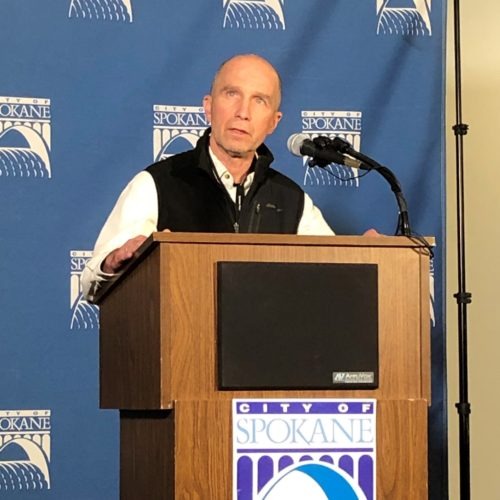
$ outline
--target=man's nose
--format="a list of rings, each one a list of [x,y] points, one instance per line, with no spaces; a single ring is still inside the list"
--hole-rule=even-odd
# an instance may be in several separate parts
[[[238,106],[236,110],[236,114],[238,118],[246,120],[249,120],[251,115],[250,102],[250,100],[244,98],[239,101]]]

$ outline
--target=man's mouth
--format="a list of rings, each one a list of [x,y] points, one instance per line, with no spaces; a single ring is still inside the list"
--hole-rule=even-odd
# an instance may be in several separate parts
[[[233,127],[228,129],[230,130],[229,131],[234,134],[239,135],[249,135],[249,133],[245,130]]]

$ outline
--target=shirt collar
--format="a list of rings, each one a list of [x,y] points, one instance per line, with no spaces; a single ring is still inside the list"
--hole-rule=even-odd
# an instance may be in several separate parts
[[[215,172],[217,176],[224,186],[228,189],[234,186],[234,180],[232,176],[221,160],[219,160],[212,150],[209,145],[209,154],[215,168]],[[255,173],[252,169],[252,171],[248,173],[244,180],[243,185],[245,191],[248,190],[253,181]],[[255,157],[258,157],[257,153]]]

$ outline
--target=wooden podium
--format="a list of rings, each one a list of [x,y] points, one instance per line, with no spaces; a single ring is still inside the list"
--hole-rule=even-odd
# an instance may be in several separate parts
[[[377,499],[427,499],[427,413],[430,397],[429,253],[422,243],[403,237],[316,237],[272,235],[156,233],[150,237],[121,278],[103,290],[97,301],[100,306],[100,408],[120,409],[120,499],[178,499],[223,500],[232,496],[231,399],[238,398],[377,398]],[[218,262],[342,263],[375,264],[378,270],[378,322],[379,388],[368,390],[219,390],[217,380],[216,276]]]

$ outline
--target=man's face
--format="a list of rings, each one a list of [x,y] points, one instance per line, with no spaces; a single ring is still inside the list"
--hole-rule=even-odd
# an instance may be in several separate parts
[[[281,113],[278,110],[280,98],[279,80],[275,71],[267,62],[255,56],[240,56],[231,60],[224,65],[215,79],[211,94],[204,97],[204,109],[212,128],[210,139],[210,145],[215,153],[223,162],[227,157],[249,159],[253,158],[256,150],[264,141],[266,137],[274,131],[281,117]]]

